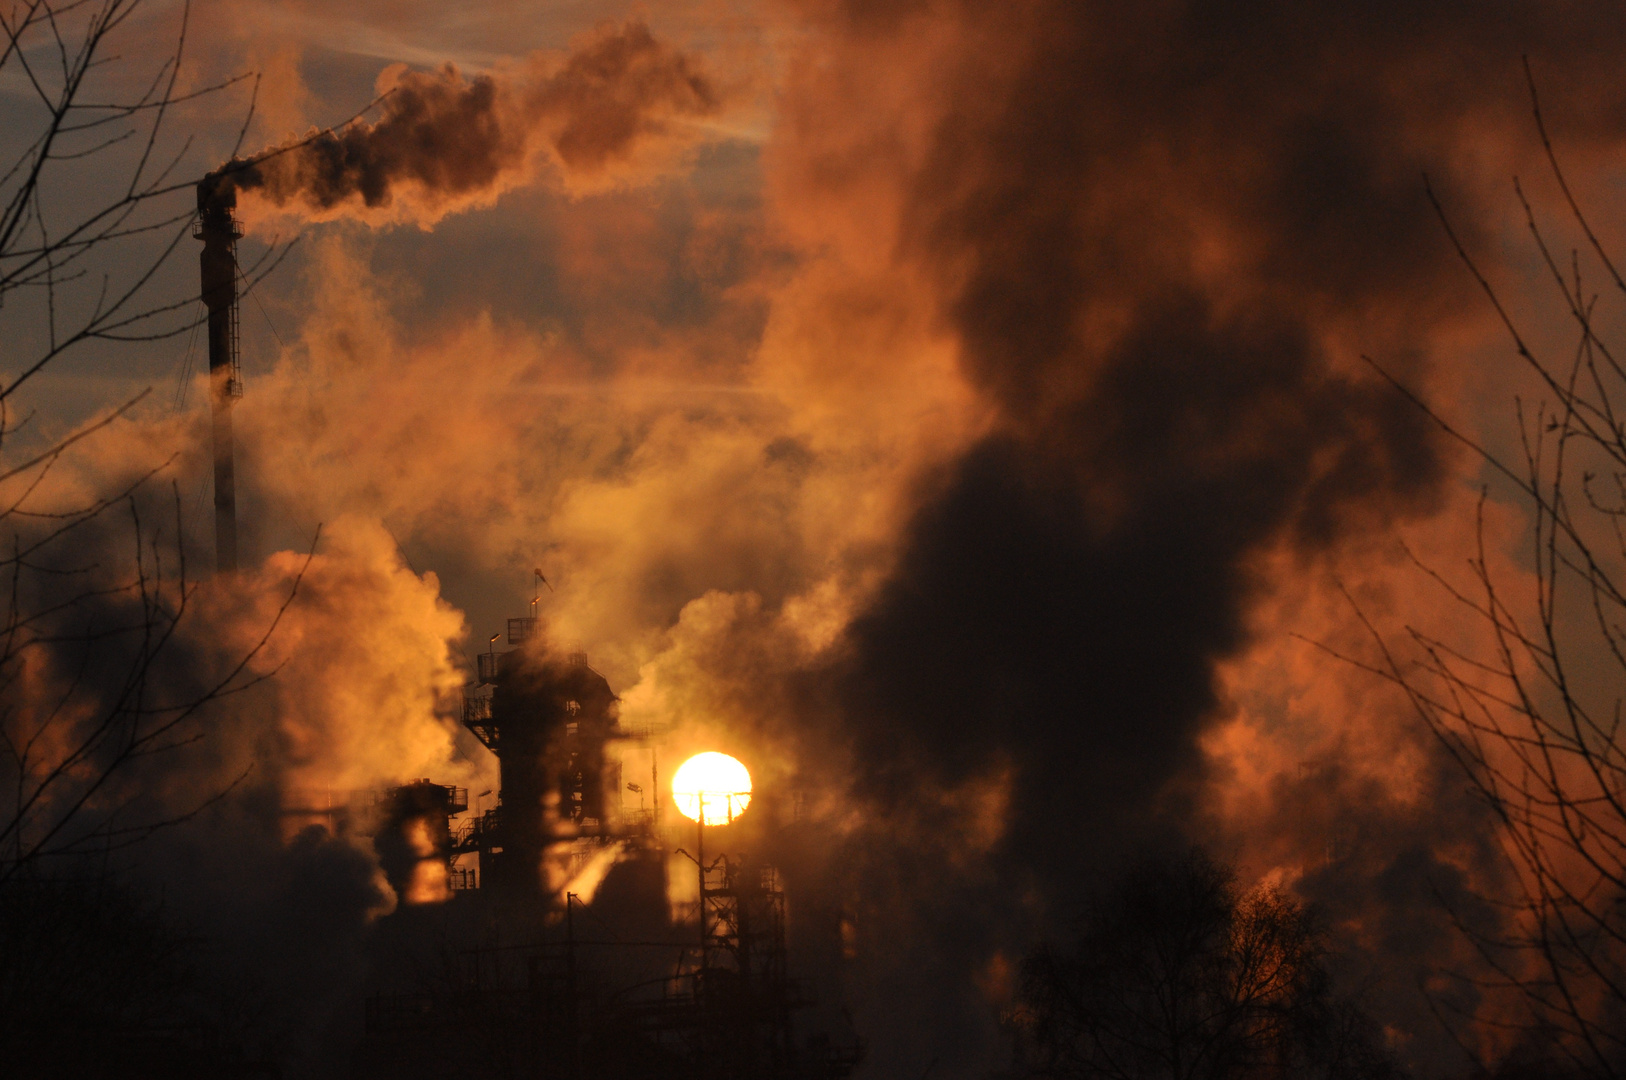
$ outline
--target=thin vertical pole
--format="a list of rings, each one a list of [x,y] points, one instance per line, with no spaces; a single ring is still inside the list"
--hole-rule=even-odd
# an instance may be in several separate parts
[[[569,1065],[571,1080],[580,1080],[580,1046],[576,957],[573,924],[573,904],[576,899],[575,893],[567,892],[566,924],[567,928],[567,951],[566,964],[570,1053]]]
[[[697,827],[697,859],[699,894],[699,924],[701,943],[701,972],[708,968],[709,952],[706,909],[706,871],[704,857],[705,793],[697,793],[699,808]]]

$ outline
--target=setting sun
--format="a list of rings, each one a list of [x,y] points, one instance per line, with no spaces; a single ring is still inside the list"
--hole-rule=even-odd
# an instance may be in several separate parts
[[[673,777],[672,789],[675,802],[680,812],[690,819],[709,825],[727,824],[746,809],[751,800],[751,778],[745,766],[735,758],[718,752],[705,752],[690,758],[680,766]]]

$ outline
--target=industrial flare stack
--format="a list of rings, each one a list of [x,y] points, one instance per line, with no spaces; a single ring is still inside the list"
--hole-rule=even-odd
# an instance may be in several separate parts
[[[235,191],[222,169],[204,178],[197,186],[198,219],[193,234],[205,244],[200,256],[201,295],[207,314],[214,479],[217,570],[224,575],[237,570],[237,540],[232,405],[242,394],[238,349],[238,303],[236,241],[244,235],[234,215]]]

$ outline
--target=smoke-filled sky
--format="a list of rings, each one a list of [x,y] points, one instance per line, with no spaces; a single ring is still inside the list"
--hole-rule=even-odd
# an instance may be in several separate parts
[[[1305,641],[1358,653],[1368,642],[1356,608],[1386,632],[1416,623],[1476,644],[1401,546],[1450,576],[1471,556],[1480,468],[1362,360],[1369,357],[1494,448],[1514,447],[1513,398],[1533,388],[1428,202],[1429,187],[1534,343],[1562,351],[1568,333],[1524,232],[1515,175],[1564,250],[1576,241],[1541,156],[1520,58],[1527,55],[1572,184],[1606,245],[1620,238],[1626,15],[1617,5],[957,2],[442,3],[236,0],[196,5],[182,80],[196,86],[245,69],[262,75],[244,158],[379,104],[353,125],[232,172],[248,261],[274,239],[299,244],[242,306],[246,394],[237,408],[244,591],[207,598],[211,642],[251,642],[323,524],[303,593],[263,663],[283,680],[265,718],[286,793],[432,777],[474,786],[491,767],[435,710],[503,617],[527,613],[536,567],[551,634],[586,650],[623,699],[623,717],[747,759],[763,783],[802,789],[836,838],[824,874],[853,910],[861,957],[849,996],[877,1076],[976,1076],[999,1056],[993,1027],[1017,957],[1134,855],[1199,842],[1320,905],[1393,1048],[1426,1074],[1462,1066],[1418,990],[1468,954],[1438,901],[1496,885],[1490,825],[1398,694]],[[49,432],[151,385],[143,410],[90,443],[61,479],[63,500],[172,454],[188,521],[207,553],[206,404],[201,340],[80,351],[58,362],[31,391]],[[197,176],[229,156],[249,102],[241,86],[180,110]],[[1498,496],[1489,506],[1491,558],[1518,581],[1522,517]],[[173,35],[179,6],[154,3],[129,32],[151,44]],[[190,247],[160,281],[195,290]],[[1494,1003],[1454,1000],[1487,1021]]]

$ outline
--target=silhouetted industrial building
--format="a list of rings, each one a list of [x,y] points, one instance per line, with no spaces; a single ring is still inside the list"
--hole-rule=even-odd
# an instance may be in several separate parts
[[[796,1015],[811,999],[787,968],[785,896],[775,868],[728,853],[707,863],[695,842],[693,918],[672,915],[667,863],[675,847],[661,825],[658,808],[624,811],[617,741],[634,744],[644,737],[619,726],[617,696],[581,653],[557,655],[545,648],[534,619],[510,620],[508,651],[480,655],[477,680],[465,689],[462,722],[499,760],[501,781],[496,805],[461,822],[452,819],[467,807],[466,792],[422,780],[393,789],[376,802],[374,843],[392,884],[405,897],[432,877],[451,886],[448,904],[403,907],[379,931],[405,940],[431,922],[462,935],[428,975],[419,969],[412,985],[383,989],[368,998],[354,1073],[359,1078],[642,1078],[840,1080],[860,1059],[856,1042],[834,1043],[825,1033],[797,1034]],[[583,878],[597,890],[590,907],[571,890]]]
[[[559,655],[546,648],[535,617],[508,620],[508,650],[479,655],[476,680],[465,688],[461,722],[500,763],[497,804],[459,822],[469,807],[467,790],[422,778],[385,791],[323,797],[284,809],[290,825],[370,837],[381,867],[402,905],[374,929],[379,985],[367,999],[352,1072],[357,1078],[523,1080],[570,1078],[753,1080],[840,1080],[860,1058],[856,1042],[838,1046],[821,1032],[796,1038],[795,1015],[811,998],[787,970],[785,896],[774,868],[729,854],[706,863],[697,825],[694,921],[672,916],[667,868],[673,849],[661,827],[657,777],[651,776],[652,808],[624,811],[619,759],[610,745],[645,737],[620,728],[617,695],[581,653]],[[242,393],[238,335],[239,275],[233,175],[250,164],[233,160],[198,183],[201,297],[208,311],[217,567],[234,573],[238,560],[232,407]],[[598,901],[584,908],[574,890],[589,881]],[[592,934],[578,933],[578,914],[591,913]]]

